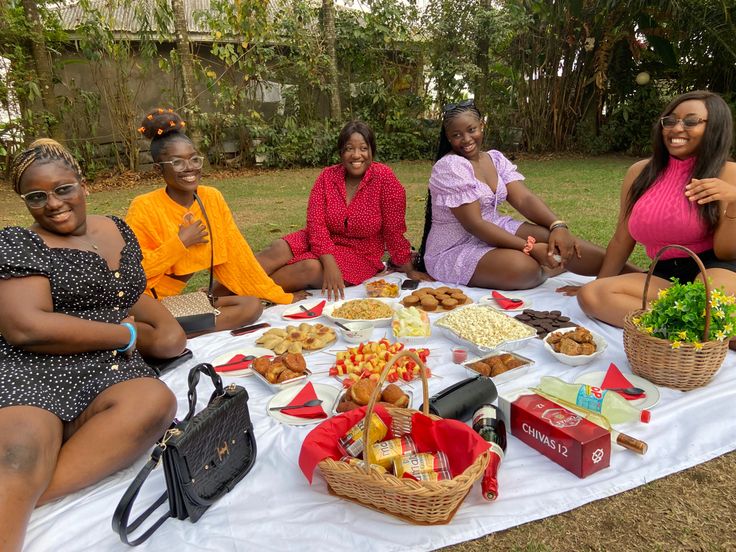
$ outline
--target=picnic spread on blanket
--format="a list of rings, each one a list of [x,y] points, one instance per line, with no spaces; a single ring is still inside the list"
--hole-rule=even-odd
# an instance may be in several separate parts
[[[185,415],[188,371],[201,363],[212,364],[224,383],[245,387],[258,453],[251,472],[193,523],[169,519],[140,548],[153,550],[164,544],[188,550],[226,549],[309,550],[379,547],[383,550],[433,549],[562,512],[702,462],[736,448],[734,424],[720,415],[736,397],[736,359],[726,348],[696,385],[684,378],[680,386],[669,365],[660,365],[667,387],[632,371],[628,356],[640,354],[634,337],[584,316],[575,299],[554,292],[559,285],[584,283],[586,279],[566,273],[535,289],[512,293],[431,282],[399,292],[399,274],[346,289],[346,300],[328,303],[315,296],[295,306],[276,306],[266,309],[255,331],[218,332],[188,340],[194,357],[162,377],[179,398],[179,419]],[[75,549],[120,550],[122,545],[110,528],[110,515],[145,458],[134,466],[111,476],[94,487],[35,510],[26,537],[27,551]],[[166,484],[156,470],[138,496],[141,511],[157,498]],[[208,393],[200,392],[199,407],[207,405]]]

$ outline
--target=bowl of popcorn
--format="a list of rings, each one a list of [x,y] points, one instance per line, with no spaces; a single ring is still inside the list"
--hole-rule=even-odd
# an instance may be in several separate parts
[[[500,349],[507,351],[516,350],[535,338],[537,334],[535,329],[489,306],[479,305],[469,305],[455,310],[438,319],[435,324],[444,334],[451,341],[468,348],[479,356]]]
[[[568,328],[563,328],[549,334],[543,341],[545,349],[560,362],[572,366],[580,366],[588,363],[603,353],[607,347],[607,343],[602,336],[596,334],[580,326]]]

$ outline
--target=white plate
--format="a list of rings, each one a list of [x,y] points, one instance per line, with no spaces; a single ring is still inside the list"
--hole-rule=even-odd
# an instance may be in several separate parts
[[[596,346],[596,351],[588,355],[570,355],[556,352],[548,342],[549,337],[554,333],[559,333],[563,334],[575,331],[577,327],[567,327],[554,330],[547,335],[543,340],[543,345],[546,351],[560,362],[572,366],[581,366],[590,362],[602,354],[607,349],[607,343],[603,337],[596,333],[589,330]]]
[[[631,405],[641,409],[648,409],[656,405],[661,397],[658,388],[652,383],[645,379],[633,374],[624,374],[627,380],[631,382],[632,386],[642,388],[646,393],[646,398],[628,401]],[[602,383],[606,373],[605,371],[595,371],[582,374],[575,380],[575,383],[589,385],[599,387]]]
[[[533,303],[532,299],[521,296],[515,293],[509,295],[504,294],[504,296],[509,298],[520,299],[523,301],[520,306],[507,309],[500,307],[494,298],[489,295],[484,296],[478,300],[478,303],[490,306],[493,308],[502,312],[515,312],[522,311],[531,307]]]
[[[291,386],[274,395],[268,403],[266,409],[267,413],[276,420],[287,425],[307,425],[319,423],[327,418],[301,418],[293,416],[277,411],[271,411],[270,408],[288,405],[304,387],[304,385],[298,385],[296,386]],[[342,390],[336,387],[324,384],[312,383],[317,397],[323,401],[321,406],[329,418],[332,414],[338,398]]]
[[[268,349],[260,347],[249,347],[240,347],[219,355],[210,362],[216,369],[218,365],[226,363],[235,356],[239,354],[246,356],[252,355],[256,357],[265,356],[275,356],[274,352]],[[245,368],[247,369],[223,372],[217,372],[222,376],[251,376],[253,373],[250,368]]]
[[[342,323],[357,322],[369,322],[373,323],[375,327],[383,327],[390,326],[393,315],[393,308],[389,317],[369,320],[367,319],[346,319],[332,316],[332,312],[347,302],[360,299],[352,299],[348,300],[339,301],[326,305],[322,313],[330,320]],[[397,302],[395,299],[373,298],[369,298],[372,300],[379,301],[391,307]]]
[[[299,304],[288,307],[281,314],[282,319],[298,324],[302,322],[307,322],[319,319],[323,316],[324,312],[318,316],[303,318],[296,318],[298,319],[288,318],[287,316],[301,313],[303,312]],[[321,303],[325,299],[309,299],[301,303],[305,308],[310,309]],[[326,303],[324,308],[326,309],[328,305]]]

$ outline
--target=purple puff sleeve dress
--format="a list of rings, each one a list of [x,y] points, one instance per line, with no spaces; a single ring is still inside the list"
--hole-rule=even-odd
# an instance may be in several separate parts
[[[507,198],[507,183],[525,179],[504,155],[494,149],[487,152],[498,174],[498,181],[495,194],[489,186],[476,178],[470,161],[453,153],[447,154],[434,165],[429,182],[432,204],[432,226],[428,237],[424,261],[429,274],[434,278],[442,282],[467,285],[472,277],[481,258],[495,247],[479,239],[465,230],[452,212],[452,208],[478,201],[483,219],[496,225],[514,235],[522,223],[509,216],[498,213],[498,208]]]

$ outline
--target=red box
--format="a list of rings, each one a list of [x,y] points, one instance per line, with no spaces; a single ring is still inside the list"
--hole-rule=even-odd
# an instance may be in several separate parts
[[[510,404],[510,429],[514,436],[581,478],[586,477],[610,465],[611,437],[609,431],[591,422],[571,411],[535,394],[520,396]]]

